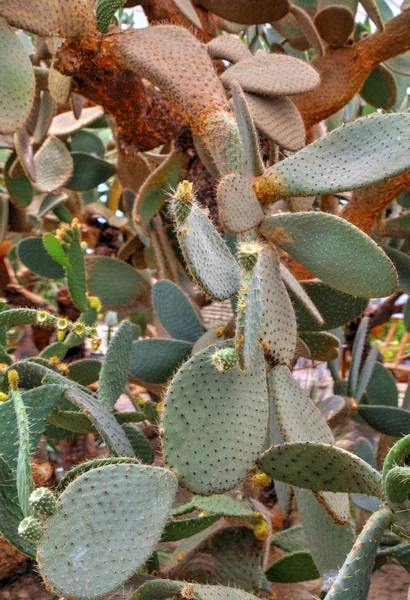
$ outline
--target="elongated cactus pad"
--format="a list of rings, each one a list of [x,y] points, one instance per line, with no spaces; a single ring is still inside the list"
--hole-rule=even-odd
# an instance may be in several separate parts
[[[319,83],[319,75],[311,66],[293,57],[281,54],[268,54],[263,51],[258,51],[254,57],[242,61],[232,66],[221,75],[221,81],[229,90],[233,81],[237,80],[245,92],[249,92],[269,96],[277,96],[301,94],[315,89]]]
[[[220,517],[217,515],[204,515],[206,516],[169,521],[165,527],[161,537],[161,542],[177,541],[191,537],[203,531],[215,523]]]
[[[25,122],[29,115],[34,101],[35,81],[33,69],[28,55],[23,45],[11,28],[4,20],[0,18],[0,77],[3,82],[0,95],[0,134],[7,134],[14,133]],[[7,0],[0,2],[0,16],[2,16],[2,5],[7,4]]]
[[[384,250],[395,266],[398,274],[399,280],[399,287],[402,291],[406,293],[410,293],[410,256],[401,251],[396,249],[389,246],[385,246]]]
[[[242,590],[229,587],[207,585],[191,584],[183,582],[160,579],[147,582],[138,589],[133,600],[167,600],[179,593],[184,594],[190,594],[196,600],[256,600],[257,597]]]
[[[143,381],[150,383],[166,383],[183,361],[187,359],[191,352],[192,348],[192,343],[180,340],[157,338],[136,340],[132,345],[130,365],[130,371],[131,375]]]
[[[386,435],[397,437],[401,437],[401,436],[410,434],[410,415],[409,411],[393,406],[381,406],[373,405],[374,406],[359,405],[358,414],[372,427],[377,431]]]
[[[287,0],[280,0],[273,3],[268,0],[257,0],[251,3],[247,0],[236,0],[235,4],[227,0],[196,0],[196,4],[201,6],[221,17],[235,23],[239,23],[248,25],[265,23],[279,19],[286,15],[289,9],[289,4]]]
[[[384,507],[372,515],[364,527],[346,560],[330,590],[324,600],[357,600],[357,598],[366,598],[367,596],[370,584],[370,579],[378,547],[383,534],[390,525],[393,518],[393,513],[388,507]]]
[[[247,45],[234,35],[222,35],[211,40],[206,47],[211,58],[216,59],[224,59],[234,64],[241,61],[253,57]]]
[[[318,32],[315,25],[307,11],[294,4],[291,9],[291,13],[295,18],[297,24],[305,38],[308,40],[310,46],[315,52],[316,56],[322,56],[324,53],[324,48]]]
[[[362,297],[384,297],[393,293],[397,285],[395,270],[391,262],[378,245],[354,226],[339,217],[326,213],[310,212],[306,213],[279,214],[269,217],[262,223],[260,230],[263,235],[283,248],[326,284],[345,293]]]
[[[160,468],[133,464],[116,464],[97,468],[83,474],[73,481],[60,496],[58,509],[45,523],[43,536],[38,548],[38,556],[41,575],[55,593],[80,600],[99,598],[117,589],[148,559],[159,539],[177,489],[177,481],[171,472]]]
[[[236,367],[221,373],[212,365],[211,358],[218,346],[214,346],[196,354],[177,372],[168,389],[162,415],[163,446],[167,464],[172,468],[184,486],[198,493],[206,495],[231,489],[241,481],[250,470],[265,444],[268,413],[268,404],[262,350],[258,348],[253,365],[245,374]],[[229,347],[229,343],[224,343],[218,347]],[[237,453],[238,443],[242,452]]]
[[[365,494],[382,498],[381,475],[363,460],[347,451],[329,444],[321,444],[314,442],[295,442],[274,446],[266,451],[261,457],[258,462],[259,467],[271,477],[297,487],[305,488],[315,491],[327,491]],[[316,465],[314,470],[310,469],[312,464]]]
[[[384,24],[381,12],[376,1],[374,0],[361,0],[361,4],[367,13],[369,17],[380,31],[384,31]]]
[[[308,346],[310,353],[311,360],[326,361],[336,360],[339,355],[340,340],[335,336],[327,332],[303,332],[303,331],[299,333],[299,338]]]
[[[376,115],[357,120],[331,132],[297,153],[267,170],[257,183],[257,196],[270,201],[282,196],[308,196],[320,194],[330,194],[347,190],[353,190],[385,180],[410,168],[410,159],[406,151],[410,134],[410,115],[406,113]]]
[[[319,11],[315,16],[314,23],[322,39],[326,42],[333,48],[337,48],[342,47],[349,38],[353,31],[354,27],[354,16],[351,10],[346,6],[336,4],[326,6]]]
[[[192,505],[197,509],[212,514],[228,517],[238,517],[244,519],[252,517],[254,509],[248,501],[236,499],[230,495],[226,494],[216,494],[218,495],[202,496],[194,496],[191,501]]]
[[[71,92],[72,84],[72,77],[61,73],[58,69],[51,65],[48,75],[48,89],[51,96],[53,100],[59,104],[65,104],[69,100]]]
[[[251,113],[244,93],[240,85],[237,81],[233,81],[231,85],[231,90],[233,103],[240,136],[247,160],[249,175],[257,177],[262,174],[265,169],[262,160],[259,147],[259,142],[254,125]]]
[[[132,329],[131,324],[127,321],[123,321],[109,345],[103,361],[99,379],[99,384],[98,397],[101,403],[110,408],[114,406],[125,386],[128,375],[132,344]]]
[[[90,125],[95,121],[104,115],[104,111],[102,107],[97,106],[94,106],[83,109],[80,118],[76,119],[72,111],[58,114],[53,119],[49,131],[49,135],[59,136],[70,135]]]
[[[180,288],[172,282],[167,280],[160,280],[154,286],[152,290],[152,297],[154,310],[162,325],[171,336],[178,340],[183,340],[187,342],[194,343],[206,332],[205,328],[197,312],[191,302]]]
[[[324,320],[318,309],[304,288],[287,267],[281,263],[280,268],[281,276],[286,287],[295,299],[294,305],[295,313],[298,319],[297,307],[300,306],[304,312],[308,313],[308,319],[314,322],[316,328],[331,329],[328,327],[324,327]],[[304,329],[311,330],[311,327],[301,327],[302,331]]]

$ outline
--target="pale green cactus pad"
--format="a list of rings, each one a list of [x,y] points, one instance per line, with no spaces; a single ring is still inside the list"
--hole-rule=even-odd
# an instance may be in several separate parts
[[[201,496],[194,496],[191,501],[192,505],[197,509],[208,513],[226,517],[237,517],[245,519],[246,518],[252,517],[253,511],[252,505],[248,501],[236,499],[230,495],[224,494],[217,494],[219,495]]]
[[[195,600],[256,600],[255,596],[244,591],[230,587],[193,584],[189,584],[185,582],[166,580],[160,580],[150,581],[139,587],[132,600],[167,600],[173,597],[179,593],[190,593]]]
[[[239,359],[240,368],[246,370],[251,364],[259,344],[258,338],[262,322],[262,296],[259,261],[257,262],[251,270],[242,269],[242,275],[237,304],[237,318],[235,340],[235,344]]]
[[[253,366],[245,373],[235,367],[225,372],[218,372],[211,362],[212,356],[218,348],[230,346],[228,342],[202,351],[195,355],[177,372],[168,389],[163,410],[161,423],[164,454],[168,465],[177,475],[182,485],[200,494],[206,495],[231,489],[244,478],[265,446],[268,405],[262,348],[258,349]],[[242,451],[237,453],[238,443]]]
[[[41,574],[50,589],[57,594],[80,600],[100,598],[117,589],[148,559],[160,537],[177,488],[177,481],[172,473],[162,468],[131,464],[118,464],[99,467],[83,474],[73,481],[60,496],[58,509],[45,523],[43,536],[37,552]]]
[[[262,223],[260,230],[263,235],[283,248],[326,284],[345,293],[362,297],[386,297],[397,289],[397,276],[392,263],[377,244],[357,228],[339,217],[326,213],[308,212],[306,213],[297,213],[277,214],[268,218]]]
[[[217,189],[217,193],[218,207],[220,219],[225,231],[235,233],[243,233],[259,225],[264,220],[264,214],[256,196],[248,179],[238,174],[227,174],[221,181]]]
[[[328,491],[365,494],[382,498],[381,475],[367,463],[350,452],[329,444],[321,444],[314,442],[295,442],[274,446],[266,451],[261,457],[258,462],[259,467],[271,477],[297,487],[309,489],[315,491]],[[310,469],[312,464],[315,466],[314,470]]]
[[[294,526],[285,530],[277,532],[272,537],[272,545],[277,547],[284,551],[292,553],[308,549],[307,541],[302,526]]]

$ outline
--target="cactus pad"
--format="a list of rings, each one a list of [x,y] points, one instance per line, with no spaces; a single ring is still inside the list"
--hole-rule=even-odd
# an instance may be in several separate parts
[[[109,162],[101,159],[97,156],[83,152],[73,152],[71,156],[74,166],[71,177],[65,185],[66,188],[75,191],[85,191],[93,189],[111,177],[115,172],[115,166]]]
[[[386,435],[396,437],[401,437],[410,433],[410,412],[400,408],[392,406],[374,406],[359,405],[358,414],[372,427],[377,431]]]
[[[269,582],[294,583],[312,580],[320,577],[320,574],[317,569],[310,552],[304,551],[297,551],[286,555],[276,560],[273,564],[265,573],[265,574]]]
[[[367,400],[370,405],[380,405],[398,407],[398,392],[395,377],[389,370],[377,361],[374,366],[372,374],[366,388],[366,396]]]
[[[260,230],[263,235],[283,248],[326,284],[345,293],[362,297],[384,297],[393,293],[397,286],[395,270],[391,262],[378,245],[354,226],[339,217],[327,213],[309,212],[301,213],[277,214],[268,218],[262,223]]]
[[[175,5],[181,12],[193,25],[199,29],[202,27],[200,18],[192,4],[191,0],[173,0]]]
[[[57,594],[80,600],[99,598],[112,592],[126,581],[149,557],[159,539],[177,489],[177,482],[172,473],[161,468],[132,464],[116,464],[97,468],[83,474],[73,481],[60,496],[58,509],[45,523],[43,536],[38,549],[38,557],[41,574],[49,587]]]
[[[388,69],[382,65],[377,65],[368,76],[359,93],[366,103],[376,108],[380,108],[387,110],[394,107],[398,99],[398,86],[394,74]]]
[[[167,464],[173,469],[184,486],[198,493],[206,495],[231,489],[241,481],[250,470],[265,444],[268,413],[268,404],[262,350],[258,349],[254,364],[245,374],[236,367],[222,373],[214,368],[211,359],[218,345],[202,351],[195,355],[177,372],[168,389],[162,415],[163,447]],[[230,343],[225,343],[219,347],[230,347]],[[237,453],[238,443],[242,452]]]
[[[175,520],[168,522],[161,536],[161,542],[177,541],[182,539],[186,539],[200,533],[215,523],[220,517],[217,515],[207,515],[204,516],[179,520]]]
[[[35,82],[33,69],[28,55],[23,45],[11,28],[4,20],[0,18],[0,76],[3,83],[0,96],[0,134],[12,134],[25,122],[29,115],[34,101]],[[3,16],[1,6],[3,2],[7,4],[7,0],[0,3],[0,16]]]
[[[70,98],[72,86],[72,77],[66,75],[62,73],[52,64],[49,70],[48,77],[48,89],[52,99],[59,104],[64,104],[68,102]]]
[[[73,170],[73,161],[69,151],[62,141],[50,135],[36,153],[34,157],[34,161],[36,173],[36,181],[32,184],[39,192],[51,192],[65,185],[72,174]]]
[[[18,246],[18,256],[21,262],[30,270],[44,277],[51,279],[59,279],[64,277],[64,271],[60,264],[53,259],[44,247],[42,239],[32,237],[21,240]]]
[[[123,390],[127,381],[130,359],[132,343],[132,329],[131,324],[127,321],[123,321],[109,345],[103,361],[99,379],[99,384],[98,397],[100,402],[111,409],[115,404]]]
[[[188,584],[185,582],[166,580],[162,579],[147,582],[138,589],[134,596],[134,600],[167,600],[172,598],[178,594],[182,594],[182,598],[192,598],[196,600],[256,600],[255,596],[242,590],[229,587],[193,584]]]
[[[290,270],[286,266],[281,263],[280,266],[280,270],[283,281],[286,287],[295,299],[294,306],[296,317],[298,318],[297,308],[300,307],[303,313],[307,312],[309,323],[314,322],[314,329],[322,327],[324,324],[323,318],[319,311],[302,285],[294,276]],[[307,327],[299,327],[303,330],[311,330],[311,326]],[[328,327],[324,327],[324,329],[331,329]]]
[[[227,174],[221,181],[217,190],[217,197],[220,220],[225,230],[234,233],[242,233],[255,227],[263,221],[264,215],[257,198],[248,179],[238,174]]]
[[[252,57],[252,54],[246,44],[240,40],[236,35],[224,35],[223,36],[219,36],[211,40],[206,47],[211,58],[216,59],[221,59],[226,60],[234,64],[241,61]]]
[[[273,3],[269,0],[257,0],[250,3],[248,0],[236,0],[234,4],[229,0],[196,0],[196,4],[202,6],[209,11],[214,13],[224,19],[238,23],[249,25],[261,24],[280,19],[288,13],[289,7],[288,0],[279,0]]]
[[[336,4],[327,6],[318,11],[314,20],[315,25],[322,39],[333,48],[337,48],[342,47],[349,38],[353,31],[355,22],[353,12],[346,6]]]
[[[147,338],[133,342],[130,363],[130,371],[131,375],[142,381],[155,384],[164,383],[172,376],[183,361],[187,359],[191,352],[192,348],[192,344],[181,340],[177,340],[162,338]]]
[[[102,33],[107,33],[109,30],[115,14],[124,4],[126,0],[97,0],[95,8],[95,13],[98,30]]]
[[[237,122],[240,136],[245,153],[248,166],[249,175],[257,177],[262,174],[265,169],[262,160],[259,147],[259,142],[254,125],[251,113],[244,93],[241,87],[237,81],[233,81],[231,87],[232,99]]]
[[[48,516],[54,513],[57,507],[57,502],[55,497],[51,491],[47,488],[42,487],[34,490],[31,494],[29,498],[30,505],[33,510],[37,513],[44,516]]]
[[[24,518],[19,525],[18,530],[19,535],[29,541],[37,543],[41,539],[43,531],[41,521],[33,517],[29,516]]]
[[[302,332],[304,331],[298,333],[300,338],[309,348],[311,360],[324,361],[329,361],[336,360],[339,356],[340,340],[335,336],[327,332]]]
[[[244,519],[252,517],[254,509],[250,503],[244,500],[238,500],[226,494],[217,494],[219,495],[203,496],[194,496],[191,501],[193,506],[197,509],[215,515],[227,517],[236,517]]]

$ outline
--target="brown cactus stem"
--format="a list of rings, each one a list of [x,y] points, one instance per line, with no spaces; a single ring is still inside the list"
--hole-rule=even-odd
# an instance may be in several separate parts
[[[387,23],[383,32],[379,31],[359,42],[350,46],[345,46],[339,49],[327,49],[325,55],[316,57],[311,64],[319,73],[321,77],[321,84],[314,90],[304,95],[291,97],[301,113],[307,128],[330,116],[346,105],[361,88],[367,77],[375,66],[389,59],[410,49],[410,11],[405,11]]]
[[[407,171],[388,180],[356,191],[352,194],[352,198],[343,210],[341,216],[351,223],[365,232],[369,234],[376,224],[381,214],[386,207],[404,191],[410,187],[410,171]]]

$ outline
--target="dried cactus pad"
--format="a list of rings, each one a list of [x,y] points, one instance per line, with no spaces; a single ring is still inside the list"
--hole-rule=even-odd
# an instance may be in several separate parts
[[[211,40],[206,47],[211,58],[216,59],[221,59],[226,60],[234,64],[241,61],[252,57],[252,54],[247,45],[234,35],[222,35]]]
[[[255,227],[261,223],[264,218],[264,214],[256,196],[248,179],[238,174],[227,174],[221,181],[217,190],[217,197],[219,213],[222,225],[226,231],[234,233],[242,233]]]
[[[112,42],[114,50],[118,53],[118,59],[124,66],[151,81],[166,93],[172,101],[183,108],[188,113],[195,114],[202,109],[208,111],[215,107],[226,106],[226,99],[223,88],[215,71],[211,60],[206,50],[194,36],[186,29],[175,26],[160,25],[139,30],[129,29],[120,36],[115,36]],[[208,82],[204,87],[203,81]]]
[[[55,36],[76,38],[96,30],[92,7],[94,3],[93,0],[30,0],[30,2],[23,2],[19,0],[0,0],[0,16],[5,18],[10,25],[44,37]]]
[[[23,45],[13,31],[4,20],[0,18],[0,78],[1,82],[0,103],[0,134],[10,134],[15,132],[28,118],[34,100],[35,82],[34,74],[30,59]]]
[[[266,437],[268,414],[268,404],[262,347],[256,352],[253,366],[246,372],[242,372],[237,366],[225,372],[218,371],[211,362],[213,354],[220,348],[231,347],[231,343],[227,342],[217,346],[212,346],[196,354],[177,372],[168,389],[162,415],[163,445],[166,462],[174,471],[183,485],[199,494],[206,495],[230,490],[243,480],[264,448]]]
[[[268,54],[263,51],[258,51],[256,55],[232,66],[222,74],[221,80],[226,87],[230,88],[233,81],[237,80],[245,92],[250,92],[263,95],[272,96],[294,95],[305,93],[314,89],[318,86],[320,79],[315,69],[306,63],[296,58],[281,54]]]
[[[270,0],[235,0],[235,3],[230,0],[196,0],[196,4],[201,6],[221,17],[230,21],[247,25],[262,24],[282,18],[289,12],[289,4],[288,0],[276,0],[273,2]]]
[[[326,284],[345,293],[362,297],[384,297],[393,293],[397,285],[397,278],[393,264],[377,244],[357,228],[339,217],[326,213],[308,212],[299,213],[278,214],[268,218],[262,223],[260,230],[263,235],[283,248]]]
[[[63,186],[68,182],[73,172],[74,165],[72,156],[63,142],[58,138],[50,135],[36,153],[34,157],[34,161],[37,178],[33,185],[38,191],[45,192],[51,192]]]
[[[316,14],[314,22],[320,35],[331,47],[336,48],[343,46],[353,32],[354,26],[354,16],[352,12],[347,6],[339,5],[330,5],[325,7]]]
[[[410,155],[408,151],[410,138],[410,113],[392,113],[382,115],[376,114],[350,123],[335,130],[283,161],[267,170],[257,183],[258,195],[267,201],[272,201],[279,197],[295,196],[308,196],[320,194],[332,194],[338,192],[357,189],[383,181],[410,169]]]
[[[177,489],[177,481],[172,473],[161,468],[135,464],[106,465],[87,472],[75,479],[60,496],[58,509],[45,523],[43,536],[38,548],[38,557],[41,574],[50,590],[59,595],[77,599],[89,600],[102,597],[118,588],[148,559],[160,537]]]

